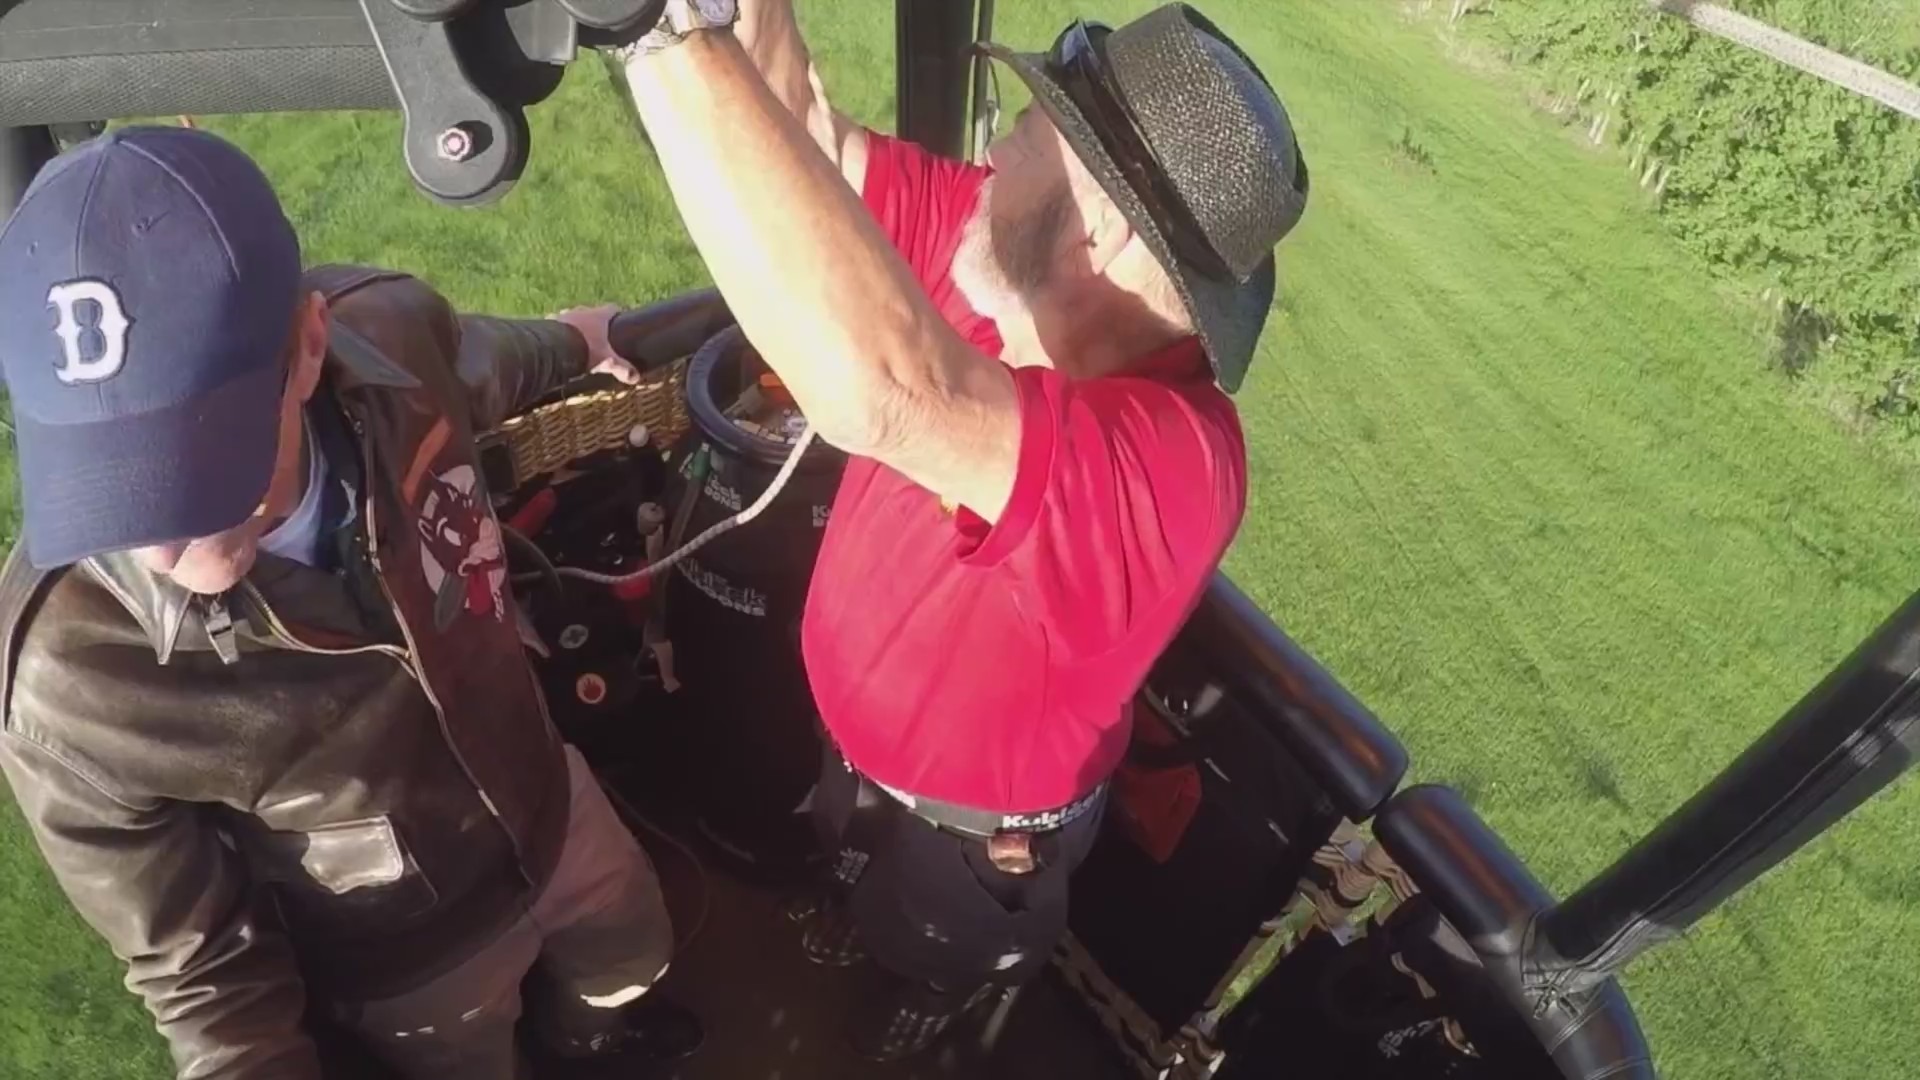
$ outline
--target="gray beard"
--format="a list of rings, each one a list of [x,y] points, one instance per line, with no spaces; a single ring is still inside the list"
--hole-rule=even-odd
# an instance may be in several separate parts
[[[989,248],[1000,275],[1009,289],[1023,300],[1030,300],[1052,281],[1058,241],[1072,219],[1075,209],[1070,192],[1058,190],[1040,206],[1017,219],[997,212],[989,189],[988,216]]]

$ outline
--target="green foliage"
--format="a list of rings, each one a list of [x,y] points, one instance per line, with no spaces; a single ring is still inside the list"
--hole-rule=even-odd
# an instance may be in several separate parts
[[[1630,0],[1532,0],[1498,5],[1491,18],[1470,20],[1502,44],[1510,58],[1540,71],[1562,109],[1585,118],[1607,116],[1606,138],[1627,150],[1645,182],[1660,179],[1660,213],[1674,235],[1734,280],[1765,292],[1779,318],[1781,366],[1860,419],[1892,427],[1904,439],[1920,438],[1920,178],[1920,121]],[[1920,78],[1920,8],[1907,0],[1741,0],[1731,5],[1760,20],[1905,78]]]

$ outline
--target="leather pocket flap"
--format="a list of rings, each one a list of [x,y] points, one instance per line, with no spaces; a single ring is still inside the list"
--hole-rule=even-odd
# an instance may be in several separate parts
[[[358,890],[395,884],[407,874],[407,860],[390,820],[383,816],[329,825],[302,832],[275,832],[270,843],[279,850],[279,868],[284,872],[297,865],[311,883],[337,896]]]

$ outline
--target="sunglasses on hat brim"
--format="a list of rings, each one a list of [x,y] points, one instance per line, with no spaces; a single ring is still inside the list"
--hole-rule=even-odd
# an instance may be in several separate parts
[[[1188,203],[1175,187],[1113,76],[1104,49],[1104,38],[1113,31],[1105,24],[1077,19],[1064,30],[1047,54],[1047,71],[1075,104],[1143,207],[1177,257],[1199,273],[1216,280],[1241,280],[1200,226]],[[1305,167],[1303,158],[1296,169],[1294,198],[1287,201],[1294,220],[1299,217],[1305,190]],[[1209,25],[1202,27],[1244,59],[1251,71],[1272,89],[1255,64]],[[1284,231],[1290,231],[1295,221],[1289,220]]]

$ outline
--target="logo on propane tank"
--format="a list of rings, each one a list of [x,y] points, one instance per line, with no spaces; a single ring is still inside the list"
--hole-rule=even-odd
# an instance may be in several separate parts
[[[768,598],[762,591],[748,587],[738,587],[731,584],[727,579],[704,568],[695,559],[686,558],[677,565],[678,572],[691,584],[717,603],[732,610],[754,617],[766,617]]]
[[[743,500],[739,492],[726,484],[721,483],[717,476],[711,474],[705,484],[703,491],[705,497],[734,512],[739,512],[743,506]]]

